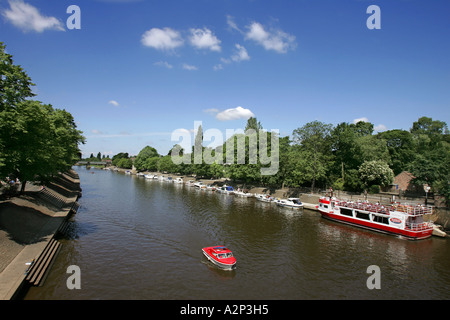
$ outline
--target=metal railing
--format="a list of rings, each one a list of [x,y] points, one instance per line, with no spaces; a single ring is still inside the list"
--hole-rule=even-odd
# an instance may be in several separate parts
[[[421,206],[400,205],[396,206],[396,211],[404,212],[411,215],[418,215],[433,214],[433,207],[427,206]]]
[[[418,231],[429,230],[429,229],[433,228],[433,223],[431,222],[416,223],[412,223],[406,222],[405,227],[407,229],[414,231]]]
[[[420,215],[433,214],[433,207],[429,206],[423,206],[419,205],[415,206],[404,204],[385,205],[369,203],[369,202],[336,201],[334,205],[345,207],[361,210],[377,213],[381,213],[388,214],[392,211],[397,211],[406,213],[410,215]]]

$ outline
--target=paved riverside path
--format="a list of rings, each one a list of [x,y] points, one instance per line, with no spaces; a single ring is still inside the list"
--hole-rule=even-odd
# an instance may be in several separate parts
[[[44,190],[40,187],[28,182],[25,191],[24,195],[13,197],[9,199],[0,199],[0,300],[11,300],[23,284],[29,264],[35,259],[37,259],[69,214],[71,207],[78,197],[77,193],[66,192],[64,196],[56,191],[62,192],[61,186],[49,186]],[[79,180],[66,177],[64,179],[71,179],[74,184],[79,186]],[[41,196],[44,192],[48,195],[45,199]],[[55,197],[55,202],[50,201],[51,197]]]

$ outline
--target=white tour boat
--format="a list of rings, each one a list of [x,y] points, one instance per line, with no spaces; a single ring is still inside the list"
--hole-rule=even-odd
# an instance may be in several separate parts
[[[401,236],[410,239],[424,239],[430,237],[433,231],[433,223],[424,220],[424,216],[433,213],[433,207],[429,206],[413,205],[394,203],[390,205],[382,205],[378,203],[361,202],[361,201],[356,202],[339,200],[333,197],[321,197],[319,201],[318,209],[323,217],[336,221],[384,233]]]

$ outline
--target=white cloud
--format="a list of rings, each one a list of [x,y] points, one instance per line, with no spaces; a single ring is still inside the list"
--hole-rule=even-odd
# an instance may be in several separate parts
[[[190,29],[191,34],[190,41],[193,46],[199,49],[208,49],[212,51],[221,51],[221,49],[220,45],[221,41],[213,34],[211,30],[210,30],[206,28],[202,29]]]
[[[192,65],[191,65],[184,63],[182,67],[183,69],[191,71],[199,69],[196,66]]]
[[[366,117],[360,117],[362,118],[357,118],[353,120],[353,123],[356,124],[361,121],[364,122],[369,122],[368,118]]]
[[[254,116],[253,111],[252,113],[249,109],[243,108],[239,105],[238,107],[225,110],[221,112],[217,113],[216,118],[217,119],[221,121],[235,120],[240,119],[247,119]]]
[[[156,66],[165,67],[169,69],[171,69],[174,67],[166,61],[157,61],[159,62],[155,62],[154,65]]]
[[[162,29],[157,28],[153,28],[147,31],[142,35],[141,42],[145,46],[154,48],[158,50],[172,50],[178,47],[183,45],[184,42],[179,32],[170,28],[166,28]]]
[[[118,107],[119,105],[119,103],[118,102],[114,100],[110,100],[108,103],[113,105],[114,106]]]
[[[273,50],[279,53],[286,53],[288,49],[293,49],[296,45],[295,40],[295,36],[286,33],[280,30],[276,30],[266,31],[262,25],[257,22],[253,22],[249,27],[247,25],[248,31],[245,35],[246,39],[252,40],[263,46],[267,50]]]
[[[375,132],[380,132],[388,130],[388,128],[383,124],[379,124],[373,127]],[[370,122],[368,118],[366,117],[360,117],[362,118],[357,118],[353,120],[353,123],[356,124],[359,122]]]
[[[223,65],[221,64],[216,64],[218,65],[214,65],[213,68],[214,71],[222,70],[223,69]]]
[[[234,22],[234,18],[232,16],[228,15],[226,16],[227,18],[227,24],[232,30],[236,30],[241,33],[243,32],[238,28],[238,27],[236,23]]]
[[[24,32],[29,31],[33,31],[41,33],[46,30],[52,30],[65,31],[63,23],[55,17],[47,17],[42,15],[37,8],[29,4],[25,3],[21,0],[9,0],[10,9],[7,9],[2,13],[5,18],[15,26],[19,28]]]
[[[230,58],[220,58],[220,61],[225,64],[229,64],[233,62],[238,62],[248,60],[250,60],[250,56],[249,56],[247,51],[246,48],[239,44],[235,44],[235,48],[236,48],[235,52],[232,54]],[[213,67],[215,71],[223,69],[223,65],[222,64],[218,64]]]
[[[382,124],[378,124],[380,125],[376,125],[374,128],[374,131],[379,132],[385,131],[389,129],[384,125]]]
[[[220,112],[220,110],[216,108],[211,108],[203,110],[203,112],[211,114],[216,114]]]
[[[194,129],[193,129],[180,128],[176,129],[172,132],[175,133],[187,134],[189,135],[193,133],[195,133],[196,130]]]
[[[231,60],[235,61],[236,62],[247,60],[250,60],[250,56],[249,56],[247,51],[246,48],[238,44],[235,45],[237,52],[231,56]]]
[[[103,132],[99,130],[95,129],[93,129],[92,128],[91,133],[97,135],[103,134]]]

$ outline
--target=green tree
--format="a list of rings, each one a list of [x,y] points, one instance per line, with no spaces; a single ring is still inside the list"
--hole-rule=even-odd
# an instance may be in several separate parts
[[[406,169],[410,163],[414,160],[415,154],[412,136],[410,132],[403,130],[396,129],[382,132],[377,134],[377,137],[382,139],[385,141],[389,154],[390,161],[389,164],[393,171],[395,175],[397,175]]]
[[[84,143],[84,138],[76,126],[71,115],[64,110],[55,109],[50,105],[45,105],[37,101],[29,100],[17,103],[14,109],[14,126],[9,118],[4,113],[0,115],[0,122],[9,126],[9,134],[8,138],[2,137],[2,145],[6,148],[2,154],[4,164],[0,169],[1,176],[14,175],[22,181],[22,191],[24,191],[27,181],[47,181],[60,172],[67,171],[78,159],[80,151],[78,147],[80,143]]]
[[[63,109],[53,109],[49,106],[51,116],[52,126],[55,131],[52,140],[54,147],[58,156],[54,156],[54,164],[57,168],[57,170],[62,171],[68,170],[75,162],[79,160],[79,153],[80,155],[79,145],[85,143],[85,138],[82,134],[82,131],[78,130],[74,118],[70,113]]]
[[[209,166],[209,177],[213,178],[214,179],[219,179],[223,177],[224,175],[224,166],[215,162],[210,165]]]
[[[160,157],[158,156],[153,156],[155,157],[150,157],[146,159],[144,165],[143,163],[143,167],[147,170],[152,171],[158,171],[158,165]]]
[[[246,128],[245,126],[245,131],[252,129],[256,131],[257,133],[260,129],[261,131],[263,128],[260,122],[254,117],[250,117],[247,121]]]
[[[118,164],[121,159],[123,158],[127,159],[129,158],[129,154],[124,152],[121,152],[117,154],[112,157],[112,165],[116,166],[120,166]]]
[[[30,78],[22,68],[14,63],[11,55],[5,52],[6,47],[3,42],[0,42],[0,112],[1,112],[8,108],[17,106],[18,103],[23,101],[27,98],[35,96],[31,88],[34,84],[32,83]]]
[[[295,168],[294,162],[297,157],[293,154],[295,149],[291,146],[291,142],[288,136],[279,138],[279,163],[278,172],[274,175],[270,175],[262,177],[263,182],[268,185],[275,186],[280,186],[283,188],[287,185],[293,186],[294,181],[291,178],[291,173]]]
[[[175,173],[177,172],[177,165],[174,164],[172,160],[170,155],[166,155],[166,156],[159,158],[158,167],[158,171],[162,172]]]
[[[145,146],[139,153],[136,158],[134,162],[136,169],[141,170],[148,169],[146,166],[147,160],[151,158],[158,157],[159,157],[159,155],[156,149],[152,147],[148,146]]]
[[[357,150],[358,152],[354,154],[354,158],[356,158],[356,162],[361,164],[366,161],[381,160],[387,163],[391,162],[388,148],[385,140],[376,136],[370,135],[366,135],[364,136],[360,136],[356,138],[355,142],[357,145]]]
[[[17,112],[16,108],[18,103],[23,101],[27,98],[35,96],[31,88],[34,85],[27,74],[19,65],[15,65],[12,56],[6,52],[6,47],[3,42],[0,42],[0,169],[5,166],[5,154],[7,151],[5,143],[10,137],[11,130],[20,130],[20,127],[15,120],[17,119]]]
[[[429,184],[431,187],[434,192],[442,190],[442,193],[446,194],[445,190],[448,188],[450,160],[450,152],[449,133],[447,123],[427,117],[420,117],[413,125],[410,131],[413,138],[414,150],[416,155],[414,159],[409,165],[409,171],[417,178],[413,181],[417,185]]]
[[[10,126],[9,133],[9,137],[1,139],[5,148],[2,154],[4,161],[4,166],[1,166],[2,176],[6,176],[10,175],[17,176],[22,182],[22,192],[28,180],[42,179],[49,174],[53,173],[51,160],[53,153],[51,149],[51,124],[48,109],[41,106],[40,102],[32,101],[18,102],[14,109],[15,118],[14,119],[15,125]],[[1,122],[5,124],[12,123],[6,118],[4,113]]]
[[[372,135],[374,128],[373,124],[369,122],[363,121],[359,121],[355,124],[351,124],[349,125],[355,133],[359,136],[368,136]]]
[[[336,177],[339,177],[339,183],[345,184],[347,177],[348,171],[357,169],[360,163],[355,155],[360,153],[359,149],[360,145],[356,142],[357,138],[357,134],[353,127],[347,123],[344,122],[337,125],[331,132],[331,149],[335,159],[335,165],[332,171]]]
[[[340,123],[332,130],[331,137],[331,149],[335,158],[334,166],[331,168],[330,172],[333,176],[334,185],[339,188],[343,188],[350,191],[360,191],[362,187],[358,171],[359,167],[366,161],[381,160],[390,163],[390,154],[385,140],[380,136],[376,136],[372,135],[373,131],[373,124],[366,122],[360,121],[356,124]]]
[[[359,171],[361,180],[366,188],[367,188],[373,185],[387,186],[393,182],[394,176],[393,171],[389,168],[388,164],[383,161],[374,160],[372,161],[366,161],[360,166]]]
[[[317,181],[320,180],[324,181],[326,177],[327,168],[331,165],[332,161],[331,150],[331,135],[332,125],[323,123],[319,121],[314,121],[308,123],[301,127],[293,131],[293,142],[301,146],[301,157],[305,160],[304,167],[300,169],[303,173],[311,182],[311,186],[314,190]]]
[[[34,96],[31,88],[34,84],[22,68],[14,64],[12,56],[5,52],[5,45],[0,42],[0,176],[14,175],[22,181],[22,191],[24,191],[27,181],[31,180],[38,181],[45,181],[50,179],[59,172],[68,170],[78,159],[80,154],[79,144],[85,142],[82,132],[78,130],[71,114],[65,110],[55,109],[50,105],[27,99]]]
[[[436,137],[439,142],[441,135],[449,134],[448,127],[446,123],[442,121],[436,120],[431,119],[433,118],[426,117],[422,117],[414,122],[412,127],[410,131],[413,135],[417,136],[423,134],[432,137],[432,136]]]
[[[121,158],[117,160],[117,165],[119,168],[130,169],[132,168],[133,164],[132,160],[129,158]]]

